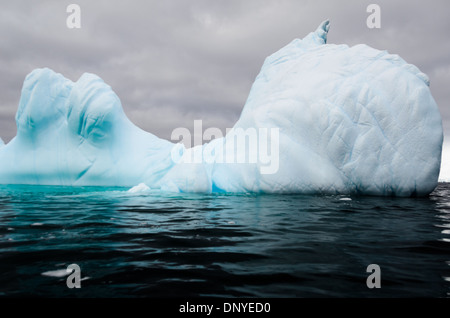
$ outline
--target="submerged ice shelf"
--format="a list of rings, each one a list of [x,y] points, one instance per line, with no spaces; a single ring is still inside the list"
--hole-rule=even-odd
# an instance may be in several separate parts
[[[205,145],[186,150],[183,145],[163,140],[135,126],[126,116],[117,95],[96,75],[84,73],[78,81],[73,82],[47,68],[35,70],[26,77],[16,117],[17,136],[5,145],[0,139],[0,184],[87,185],[132,187],[142,183],[148,187],[168,191],[199,192],[354,193],[362,194],[407,196],[428,194],[436,187],[439,174],[443,136],[441,117],[437,106],[430,92],[428,77],[416,67],[407,63],[398,56],[363,45],[354,46],[326,44],[329,25],[327,20],[303,39],[296,39],[267,58],[253,85],[240,118],[230,133]],[[248,132],[253,129],[259,131],[277,131],[276,135],[266,136],[265,145],[259,140],[259,147],[243,146],[233,141],[235,137],[234,131]],[[232,152],[244,158],[259,158],[245,163],[232,163],[219,158]],[[260,150],[262,146],[271,154],[271,163],[262,160],[253,152]],[[209,159],[191,163],[184,159],[192,154]]]

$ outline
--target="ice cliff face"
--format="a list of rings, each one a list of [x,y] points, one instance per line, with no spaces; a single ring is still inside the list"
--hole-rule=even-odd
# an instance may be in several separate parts
[[[0,140],[0,184],[35,184],[132,186],[143,183],[150,187],[169,191],[236,192],[354,193],[380,195],[426,195],[434,189],[438,180],[443,136],[440,113],[429,89],[427,76],[398,56],[363,45],[351,46],[326,44],[328,22],[324,22],[318,29],[301,40],[297,39],[267,58],[254,83],[240,118],[230,133],[205,145],[189,149],[158,138],[134,126],[124,114],[119,98],[99,77],[86,73],[75,83],[48,69],[34,70],[25,80],[16,117],[18,135],[5,146]],[[235,142],[241,133],[258,144]],[[227,160],[231,153],[246,160]],[[200,161],[184,160],[192,155],[200,157]]]

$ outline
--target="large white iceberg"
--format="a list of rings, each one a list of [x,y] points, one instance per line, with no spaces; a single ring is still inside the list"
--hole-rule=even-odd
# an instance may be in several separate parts
[[[138,128],[127,118],[115,93],[96,75],[84,74],[77,82],[73,82],[47,68],[34,70],[25,80],[16,117],[17,136],[6,145],[0,144],[0,184],[90,185],[131,187],[142,183],[153,189],[187,192],[335,193],[409,196],[428,194],[437,186],[443,137],[441,116],[429,89],[429,79],[420,70],[397,56],[362,45],[353,46],[326,44],[328,25],[327,21],[302,40],[297,39],[267,58],[254,83],[239,120],[227,135],[202,146],[187,149],[182,145],[163,140]],[[258,145],[236,142],[236,135],[243,134],[250,138],[256,130]]]

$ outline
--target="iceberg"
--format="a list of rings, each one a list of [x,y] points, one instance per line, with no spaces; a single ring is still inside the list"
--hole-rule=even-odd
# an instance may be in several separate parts
[[[437,185],[439,173],[443,138],[442,121],[438,108],[430,92],[428,77],[415,66],[408,63],[398,56],[362,44],[354,46],[326,44],[330,22],[326,21],[303,39],[296,39],[266,59],[252,87],[239,120],[225,136],[192,148],[161,139],[137,127],[127,118],[117,95],[97,75],[85,73],[75,83],[47,68],[33,70],[25,79],[16,116],[17,134],[6,146],[0,141],[0,184],[16,184],[121,186],[133,188],[132,192],[153,189],[180,192],[224,192],[357,194],[395,196],[421,196],[429,194]],[[258,144],[236,142],[242,136]]]
[[[142,183],[138,184],[140,185],[135,186],[128,190],[128,193],[138,193],[147,192],[151,190],[146,184]]]

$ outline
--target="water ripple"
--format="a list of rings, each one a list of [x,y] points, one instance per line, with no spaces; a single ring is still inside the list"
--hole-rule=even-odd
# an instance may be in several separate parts
[[[80,265],[84,279],[81,295],[88,297],[161,297],[218,296],[241,297],[372,297],[376,294],[366,286],[368,264],[378,264],[382,270],[382,286],[375,297],[448,297],[450,288],[450,184],[441,183],[428,198],[386,198],[332,195],[290,195],[170,194],[154,191],[145,195],[127,193],[128,189],[88,187],[0,186],[0,296],[34,296],[63,297],[71,295],[65,284],[65,268],[72,263]]]

